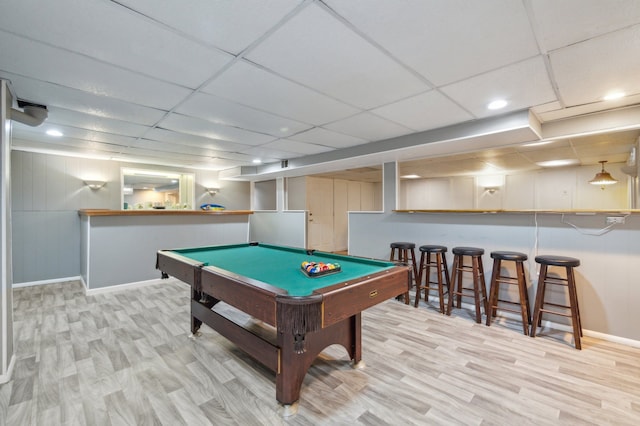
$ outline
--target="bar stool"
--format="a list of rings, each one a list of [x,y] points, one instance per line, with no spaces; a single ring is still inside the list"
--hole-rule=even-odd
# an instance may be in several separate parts
[[[541,326],[542,314],[546,313],[563,316],[571,318],[572,322],[575,345],[576,349],[581,350],[581,343],[582,329],[578,303],[574,273],[573,268],[580,265],[580,260],[576,258],[570,257],[550,255],[536,256],[535,261],[541,265],[533,317],[530,336],[534,338],[538,327]],[[545,301],[545,294],[546,286],[550,284],[565,286],[568,288],[568,305],[564,305]],[[566,278],[550,276],[548,276],[548,266],[556,266],[565,268]],[[544,309],[546,305],[569,310],[569,313],[554,310]]]
[[[390,261],[402,262],[412,267],[412,279],[414,282],[417,278],[417,268],[415,256],[415,244],[410,242],[393,242],[390,244],[391,250],[390,257]],[[404,296],[405,304],[410,304],[409,288]]]
[[[489,255],[494,259],[493,268],[490,284],[489,309],[486,321],[487,326],[491,325],[492,318],[496,316],[498,309],[521,314],[523,331],[525,335],[528,335],[531,321],[529,300],[526,281],[524,266],[523,262],[528,259],[527,255],[523,253],[510,251],[494,251]],[[519,301],[505,300],[499,298],[500,284],[506,284],[518,286],[519,296]],[[503,261],[510,261],[515,262],[516,272],[516,277],[511,277],[507,275],[502,275],[501,268]],[[509,305],[518,305],[519,309],[508,308],[499,306],[499,302]]]
[[[424,301],[428,302],[429,291],[434,290],[438,292],[440,308],[441,313],[445,314],[444,297],[444,286],[446,285],[448,294],[450,290],[450,280],[445,253],[447,252],[447,247],[439,245],[423,245],[418,248],[421,253],[418,269],[418,277],[416,281],[416,293],[414,306],[418,307],[421,296],[421,291],[424,290]],[[437,281],[431,281],[431,267],[435,267]],[[424,277],[424,287],[422,285]],[[435,284],[434,288],[430,284]]]
[[[488,311],[487,306],[487,295],[482,260],[484,249],[472,247],[454,247],[452,251],[454,258],[452,269],[452,285],[448,301],[447,311],[447,315],[451,315],[451,311],[453,306],[453,300],[455,295],[457,308],[461,308],[461,297],[474,297],[476,316],[476,322],[481,324],[481,304],[482,304],[486,315]],[[473,288],[463,287],[463,272],[472,273]],[[465,258],[470,258],[472,265],[464,265]],[[472,290],[472,293],[469,292],[464,290]]]

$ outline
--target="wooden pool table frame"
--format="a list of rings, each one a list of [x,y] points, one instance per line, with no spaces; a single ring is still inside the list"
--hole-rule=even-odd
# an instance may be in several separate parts
[[[208,266],[168,250],[159,250],[156,265],[165,279],[170,275],[191,285],[191,332],[195,335],[203,322],[231,341],[276,374],[276,399],[286,406],[298,401],[303,380],[315,358],[329,345],[340,344],[346,349],[355,367],[361,360],[361,312],[374,305],[407,292],[411,282],[411,271],[409,267],[400,265],[369,275],[316,290],[309,296],[291,297],[286,290],[212,266]],[[257,319],[276,328],[277,340],[273,343],[212,309],[220,300]]]

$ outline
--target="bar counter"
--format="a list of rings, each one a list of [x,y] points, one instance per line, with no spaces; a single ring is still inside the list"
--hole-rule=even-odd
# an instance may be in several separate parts
[[[135,209],[121,210],[99,209],[82,209],[77,212],[81,216],[149,216],[154,215],[177,216],[196,216],[219,215],[246,215],[254,213],[249,210],[199,210],[177,209]]]
[[[128,210],[84,209],[79,211],[81,230],[80,264],[81,276],[88,292],[121,285],[156,280],[161,276],[154,266],[157,250],[191,247],[246,243],[249,237],[249,217],[254,212],[247,210],[202,210],[144,209]]]

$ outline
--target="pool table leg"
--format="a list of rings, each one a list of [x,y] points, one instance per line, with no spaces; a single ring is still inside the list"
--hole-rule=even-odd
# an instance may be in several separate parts
[[[327,347],[333,344],[340,344],[346,349],[354,366],[359,366],[362,354],[361,349],[361,314],[359,313],[346,319],[315,332],[306,333],[306,351],[298,354],[294,349],[294,334],[278,332],[278,346],[281,350],[279,370],[276,375],[276,399],[286,407],[298,401],[303,380],[308,370],[317,356]]]
[[[191,299],[196,301],[210,309],[219,301],[203,292],[195,291],[192,287],[191,292]],[[192,312],[191,319],[191,336],[198,336],[198,331],[202,324],[202,321],[194,316]]]

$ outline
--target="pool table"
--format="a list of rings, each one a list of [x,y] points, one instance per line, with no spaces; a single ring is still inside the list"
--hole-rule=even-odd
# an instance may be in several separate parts
[[[191,331],[195,336],[203,322],[230,340],[276,374],[276,399],[287,407],[298,400],[303,379],[317,355],[330,345],[339,343],[346,349],[355,367],[361,360],[361,312],[374,305],[407,292],[411,281],[410,267],[396,263],[303,249],[256,243],[178,249],[158,251],[156,266],[165,278],[172,276],[191,285]],[[221,301],[275,328],[274,342],[235,322],[211,308]],[[300,268],[303,261],[340,264],[340,271],[320,276],[309,276]]]

